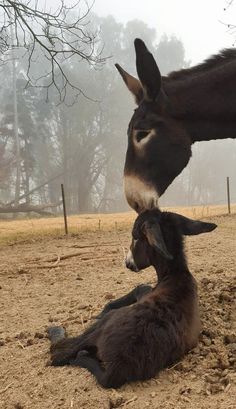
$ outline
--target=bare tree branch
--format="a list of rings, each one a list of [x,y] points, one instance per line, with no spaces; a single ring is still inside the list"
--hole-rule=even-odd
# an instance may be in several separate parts
[[[236,31],[236,23],[229,23],[221,21],[220,22],[228,28],[228,32],[235,37]],[[234,0],[226,0],[226,4],[223,10],[227,12],[230,7],[233,6]],[[236,39],[234,39],[232,46],[235,46]]]
[[[25,49],[28,59],[25,75],[27,79],[27,86],[41,87],[45,89],[48,100],[50,88],[55,88],[58,95],[58,102],[65,102],[68,89],[73,89],[75,99],[81,94],[88,97],[82,87],[70,81],[68,72],[71,65],[85,60],[91,66],[102,66],[105,60],[102,56],[102,48],[99,42],[98,32],[90,30],[90,22],[88,18],[90,12],[93,4],[89,5],[86,0],[79,0],[72,4],[67,5],[67,0],[58,0],[58,7],[53,10],[48,5],[46,11],[39,7],[38,1],[28,0],[23,1],[5,0],[0,1],[0,49],[1,59],[4,63],[9,60],[8,53],[11,48]],[[44,57],[45,64],[37,64],[40,55]],[[14,37],[12,40],[10,33],[9,27],[13,27]],[[37,73],[35,77],[34,72],[37,65]]]
[[[226,10],[231,6],[234,1],[235,0],[226,0],[226,6],[225,4],[224,10]]]

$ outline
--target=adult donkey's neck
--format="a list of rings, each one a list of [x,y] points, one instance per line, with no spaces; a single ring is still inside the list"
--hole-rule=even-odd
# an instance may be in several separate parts
[[[220,54],[195,67],[175,72],[164,78],[163,85],[169,100],[169,114],[175,118],[178,118],[186,128],[191,138],[192,142],[215,139],[236,138],[236,50],[226,50]]]

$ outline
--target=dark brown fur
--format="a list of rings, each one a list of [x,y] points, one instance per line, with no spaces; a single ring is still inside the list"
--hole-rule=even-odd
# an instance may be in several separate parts
[[[181,216],[170,213],[162,213],[158,210],[144,212],[138,217],[133,227],[132,259],[127,258],[127,266],[135,271],[153,264],[157,272],[159,282],[154,289],[141,297],[139,301],[131,306],[127,306],[109,312],[97,321],[80,336],[61,340],[51,345],[51,353],[52,365],[77,365],[88,369],[102,386],[116,388],[128,382],[148,379],[155,376],[160,370],[172,364],[181,358],[186,352],[197,344],[200,327],[198,313],[197,291],[195,281],[187,267],[183,251],[182,234],[197,234],[213,230],[216,226],[212,224],[192,221]],[[140,259],[140,247],[143,251]],[[152,241],[152,246],[148,243]]]
[[[197,141],[206,141],[214,139],[236,138],[236,50],[231,49],[223,51],[217,55],[194,67],[171,73],[166,77],[161,77],[158,67],[152,55],[141,40],[135,39],[136,65],[139,80],[129,75],[119,65],[117,67],[128,88],[134,95],[138,106],[131,119],[128,129],[128,145],[124,172],[125,178],[125,191],[128,203],[138,212],[153,206],[155,199],[161,196],[179,173],[185,168],[191,156],[191,145]],[[152,129],[152,136],[145,144],[145,138],[149,133]],[[152,194],[145,198],[146,192],[152,188]],[[142,180],[142,184],[136,182]]]

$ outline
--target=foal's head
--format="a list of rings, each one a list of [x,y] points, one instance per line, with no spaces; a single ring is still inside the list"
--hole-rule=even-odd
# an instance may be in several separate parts
[[[217,226],[213,223],[208,223],[189,219],[181,215],[169,212],[162,212],[158,209],[153,209],[142,212],[137,218],[134,224],[132,232],[132,240],[130,248],[126,258],[126,266],[132,270],[137,271],[144,269],[152,265],[159,268],[165,268],[170,262],[173,265],[180,261],[184,262],[182,235],[196,235],[214,230]]]

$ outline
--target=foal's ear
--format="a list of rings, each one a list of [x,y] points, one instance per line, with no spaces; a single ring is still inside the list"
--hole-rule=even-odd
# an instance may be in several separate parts
[[[152,247],[158,252],[165,258],[170,260],[173,259],[172,255],[169,253],[166,247],[160,227],[158,222],[155,223],[150,221],[145,221],[142,226],[142,231],[146,237],[151,247]]]
[[[140,39],[136,38],[134,42],[135,49],[136,53],[136,65],[138,76],[141,82],[143,88],[145,92],[145,98],[152,101],[156,100],[161,90],[161,75],[158,67],[152,54],[148,50],[144,42]]]
[[[172,214],[179,226],[182,233],[182,234],[187,235],[196,235],[213,231],[217,226],[216,224],[194,220],[187,218],[181,215],[176,214]]]
[[[139,104],[143,98],[143,89],[141,84],[139,80],[126,72],[119,64],[115,64],[116,67],[124,81],[126,85],[129,90],[133,95],[135,97],[135,101],[138,106]]]

